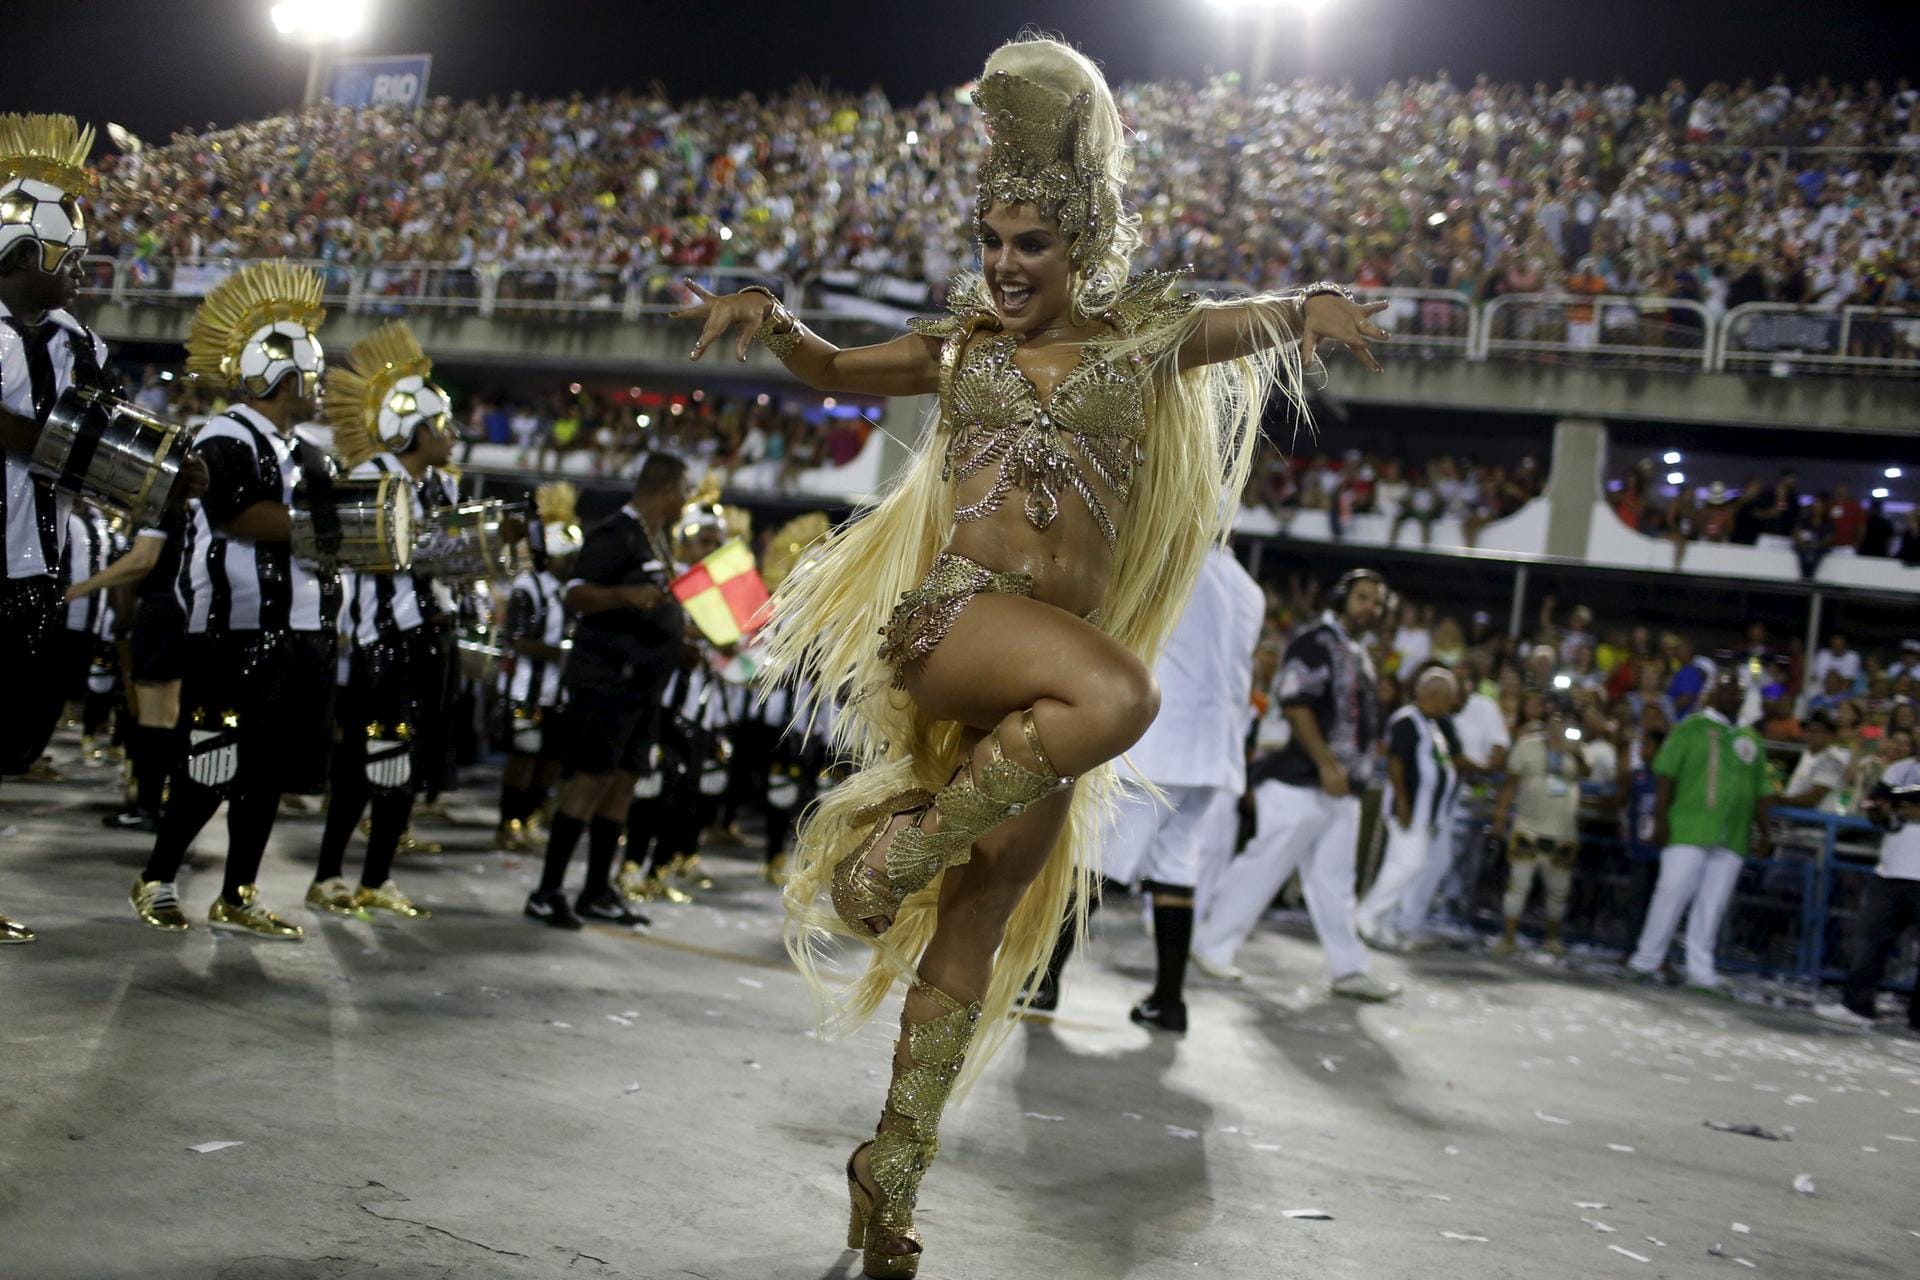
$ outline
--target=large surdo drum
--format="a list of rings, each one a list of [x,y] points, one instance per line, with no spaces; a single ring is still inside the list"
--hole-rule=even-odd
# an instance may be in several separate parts
[[[412,566],[415,572],[446,582],[477,581],[511,577],[529,567],[524,548],[524,518],[514,505],[498,500],[480,500],[461,503],[427,512],[416,534]]]
[[[316,512],[303,488],[297,492],[292,514],[292,551],[302,561],[330,562],[340,567],[371,572],[399,572],[411,567],[415,535],[411,487],[404,476],[383,474],[376,476],[334,479],[331,483],[331,509],[339,527],[339,548],[330,552],[324,550],[321,531],[328,522],[327,511]]]
[[[156,524],[170,497],[188,449],[187,435],[182,427],[98,388],[75,386],[63,393],[54,404],[40,432],[30,463],[32,474],[63,491],[80,496],[142,524]]]

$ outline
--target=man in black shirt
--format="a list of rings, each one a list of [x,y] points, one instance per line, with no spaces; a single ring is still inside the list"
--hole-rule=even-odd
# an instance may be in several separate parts
[[[685,615],[668,588],[674,573],[669,530],[691,495],[684,461],[658,452],[643,463],[630,502],[589,533],[564,594],[565,606],[577,618],[573,649],[563,676],[567,704],[561,751],[563,777],[539,888],[527,899],[525,914],[557,927],[580,929],[583,917],[623,924],[644,923],[611,888],[610,879],[637,777],[645,771],[660,712],[662,688],[684,652]],[[590,831],[589,864],[576,911],[561,892],[568,864],[583,831]]]
[[[1256,820],[1254,836],[1202,897],[1206,904],[1195,926],[1194,962],[1208,976],[1240,979],[1232,958],[1289,876],[1299,868],[1311,919],[1327,956],[1334,994],[1363,1001],[1391,1000],[1400,990],[1367,974],[1367,954],[1355,931],[1355,877],[1360,799],[1371,774],[1379,724],[1376,676],[1362,638],[1380,623],[1388,593],[1383,579],[1372,570],[1358,569],[1346,574],[1335,587],[1327,612],[1288,644],[1276,692],[1291,732],[1285,746],[1256,758],[1247,774]]]

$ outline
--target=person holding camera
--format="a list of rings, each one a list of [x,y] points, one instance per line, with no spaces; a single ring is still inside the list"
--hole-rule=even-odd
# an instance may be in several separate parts
[[[1504,842],[1509,871],[1503,906],[1503,933],[1492,949],[1497,958],[1514,953],[1520,919],[1537,878],[1543,883],[1545,896],[1545,938],[1542,950],[1557,958],[1567,954],[1560,933],[1567,909],[1576,854],[1580,785],[1589,775],[1579,729],[1570,724],[1566,704],[1555,699],[1544,727],[1524,733],[1507,758],[1506,777],[1493,807],[1490,834],[1496,842]]]
[[[1651,981],[1661,969],[1683,913],[1688,917],[1685,966],[1687,987],[1711,994],[1725,993],[1713,962],[1718,933],[1749,847],[1764,858],[1772,848],[1766,821],[1771,806],[1768,767],[1763,741],[1752,729],[1734,725],[1744,696],[1736,668],[1721,666],[1708,689],[1705,709],[1685,719],[1673,730],[1653,762],[1657,790],[1654,823],[1655,842],[1661,846],[1661,869],[1637,946],[1628,963],[1629,976]]]
[[[1920,761],[1911,756],[1889,764],[1865,806],[1868,815],[1887,830],[1881,844],[1877,874],[1869,880],[1864,898],[1853,923],[1849,964],[1840,1001],[1815,1004],[1814,1015],[1825,1022],[1866,1030],[1874,1026],[1876,993],[1902,933],[1920,921]],[[1907,1020],[1909,1028],[1920,1033],[1920,995],[1909,996]]]

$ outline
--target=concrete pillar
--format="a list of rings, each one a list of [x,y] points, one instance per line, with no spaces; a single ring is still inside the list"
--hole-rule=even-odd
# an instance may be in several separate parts
[[[1555,423],[1551,468],[1546,492],[1549,508],[1546,553],[1580,560],[1587,554],[1593,504],[1604,496],[1602,473],[1606,455],[1606,430],[1603,421],[1584,418],[1562,418]]]

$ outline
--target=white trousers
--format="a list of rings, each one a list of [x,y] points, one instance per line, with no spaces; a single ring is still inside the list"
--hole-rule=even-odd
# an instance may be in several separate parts
[[[1228,965],[1290,874],[1300,870],[1309,913],[1334,979],[1366,971],[1368,956],[1354,929],[1356,846],[1361,802],[1356,797],[1332,798],[1320,790],[1266,781],[1255,789],[1257,831],[1245,850],[1225,864],[1211,882],[1202,879],[1193,951],[1212,964]]]
[[[1661,870],[1636,949],[1628,966],[1643,973],[1654,973],[1663,964],[1683,913],[1687,915],[1685,970],[1688,982],[1711,986],[1717,982],[1714,953],[1722,920],[1733,895],[1743,859],[1729,849],[1686,845],[1669,845],[1661,851]]]
[[[1146,790],[1127,786],[1116,799],[1102,833],[1100,873],[1128,885],[1145,878],[1169,885],[1198,886],[1206,877],[1203,868],[1223,864],[1230,858],[1238,819],[1236,794],[1224,788],[1203,786],[1162,787],[1167,803],[1155,802]]]
[[[1402,894],[1399,917],[1386,917],[1401,933],[1415,935],[1424,925],[1433,901],[1447,883],[1457,861],[1456,857],[1461,841],[1456,806],[1449,806],[1429,839],[1425,860]]]
[[[1401,927],[1402,908],[1412,888],[1426,873],[1431,846],[1439,840],[1426,824],[1416,820],[1410,830],[1402,830],[1390,813],[1381,814],[1387,832],[1381,865],[1370,889],[1358,905],[1355,916],[1355,927],[1362,936],[1376,936]]]

